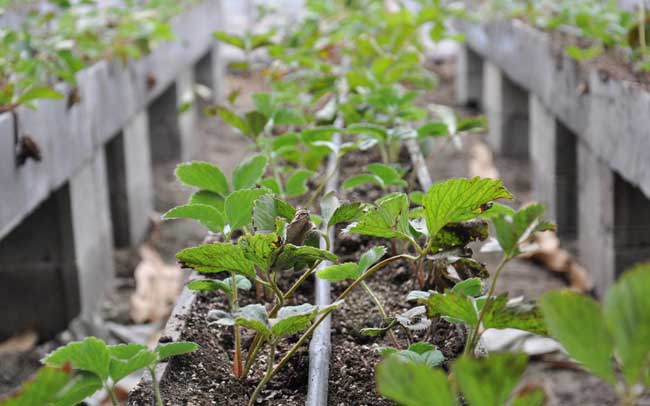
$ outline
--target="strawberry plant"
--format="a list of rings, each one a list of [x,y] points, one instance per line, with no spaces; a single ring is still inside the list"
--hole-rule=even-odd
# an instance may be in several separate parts
[[[142,369],[147,369],[151,375],[156,405],[163,406],[155,370],[157,365],[171,357],[192,352],[199,348],[196,344],[189,342],[177,342],[161,344],[154,350],[149,350],[145,345],[133,344],[107,345],[104,341],[94,337],[88,337],[82,341],[69,343],[46,356],[42,361],[45,365],[37,374],[35,378],[14,395],[2,400],[2,405],[9,406],[53,405],[60,406],[70,406],[78,404],[103,388],[108,392],[112,405],[117,406],[118,402],[114,390],[117,383],[128,375]]]

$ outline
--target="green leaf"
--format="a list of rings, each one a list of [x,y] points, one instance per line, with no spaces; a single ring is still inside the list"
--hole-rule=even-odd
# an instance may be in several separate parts
[[[571,45],[566,48],[566,53],[571,57],[579,61],[582,61],[592,59],[598,56],[603,53],[603,49],[601,45],[597,45],[585,48],[581,48],[575,45]]]
[[[245,189],[241,190],[238,190],[230,194],[226,199],[224,207],[227,220],[232,232],[233,231],[251,224],[253,216],[253,209],[255,201],[262,196],[268,194],[268,191],[263,189]]]
[[[246,259],[240,246],[227,243],[215,243],[185,249],[177,253],[176,257],[184,266],[192,268],[201,273],[215,273],[227,271],[241,274],[251,279],[255,279],[255,273],[253,263]]]
[[[431,122],[433,123],[428,123],[422,126],[417,130],[418,138],[435,137],[440,137],[449,135],[450,133],[447,125],[441,122]]]
[[[340,202],[336,195],[336,191],[330,191],[324,195],[321,199],[320,203],[322,218],[323,221],[327,223],[332,217],[337,208],[340,207]]]
[[[149,350],[146,346],[138,344],[121,344],[108,347],[111,357],[109,372],[113,382],[116,383],[123,378],[134,372],[152,365],[156,363],[157,359],[157,355]]]
[[[16,104],[24,104],[37,99],[63,99],[64,97],[62,94],[49,87],[41,86],[37,86],[30,89],[24,93],[17,99]]]
[[[332,226],[340,223],[357,221],[361,218],[364,213],[364,209],[365,205],[360,202],[355,202],[353,203],[342,203],[334,212],[328,222],[328,226]]]
[[[338,257],[332,253],[328,251],[309,246],[297,246],[288,243],[283,246],[283,249],[276,259],[275,269],[281,270],[293,268],[297,270],[301,269],[308,265],[312,264],[317,261],[327,260],[333,262],[337,262]]]
[[[650,298],[648,292],[650,285],[650,263],[638,265],[623,274],[620,278],[608,291],[605,297],[604,312],[607,324],[616,344],[616,353],[622,364],[622,371],[629,384],[637,383],[643,374],[648,374],[648,363],[650,359]]]
[[[262,271],[268,271],[275,261],[280,243],[278,236],[274,233],[270,233],[268,234],[248,234],[241,237],[238,242],[241,247],[245,257],[259,267]]]
[[[285,306],[280,309],[278,313],[278,317],[272,321],[272,326],[271,330],[273,335],[277,337],[282,337],[294,334],[302,331],[308,328],[311,324],[311,322],[318,313],[318,307],[307,303],[296,306]]]
[[[163,361],[171,357],[185,354],[190,353],[196,351],[199,347],[196,343],[184,341],[179,341],[177,342],[173,342],[160,344],[156,347],[155,351],[158,355],[159,361]]]
[[[460,388],[470,405],[477,406],[505,406],[511,394],[519,382],[526,368],[528,360],[526,354],[497,353],[482,359],[477,359],[466,356],[460,358],[452,365],[452,370],[456,377]]]
[[[345,189],[351,189],[359,186],[365,184],[369,183],[377,185],[383,188],[386,186],[383,181],[379,176],[372,174],[362,173],[364,174],[359,174],[351,176],[343,182],[342,187]]]
[[[79,404],[92,395],[104,387],[100,378],[94,374],[84,372],[75,374],[70,383],[61,391],[57,397],[57,401],[53,403],[53,406],[66,406]],[[30,406],[33,405],[40,403],[31,403]]]
[[[105,382],[109,376],[109,367],[111,358],[107,345],[101,340],[94,337],[89,337],[81,341],[70,343],[63,347],[61,347],[46,356],[42,361],[46,365],[54,367],[61,367],[69,363],[75,369],[91,372],[97,375]]]
[[[480,131],[484,131],[487,126],[487,121],[485,117],[474,117],[470,118],[463,119],[458,122],[457,132]]]
[[[268,162],[267,158],[259,154],[251,156],[239,164],[233,171],[232,178],[233,189],[237,190],[250,188],[254,187],[264,174],[265,173]]]
[[[548,224],[542,221],[542,216],[545,210],[543,205],[535,203],[526,206],[515,212],[513,216],[504,215],[492,218],[493,223],[495,227],[497,239],[505,254],[510,257],[518,256],[521,253],[519,249],[520,244],[529,238],[532,233],[548,229]]]
[[[456,406],[457,404],[446,375],[441,369],[433,369],[426,365],[410,362],[404,362],[398,358],[389,357],[378,365],[376,373],[377,386],[380,394],[404,406]]]
[[[444,293],[432,292],[426,302],[428,317],[443,316],[449,319],[453,322],[462,322],[471,326],[475,326],[478,322],[478,313],[474,306],[473,299],[467,296],[450,291]]]
[[[258,182],[259,186],[264,188],[268,188],[273,194],[277,195],[281,195],[282,193],[281,186],[279,182],[274,178],[270,177],[263,179]]]
[[[382,141],[386,141],[388,138],[388,131],[383,127],[374,124],[364,123],[356,123],[348,126],[345,131],[350,134],[367,134]]]
[[[206,279],[195,280],[190,282],[187,286],[190,290],[201,291],[207,291],[212,292],[220,290],[228,294],[232,293],[232,281],[231,277],[227,277],[222,280]],[[249,279],[241,275],[235,275],[237,288],[240,290],[251,290],[252,285]]]
[[[392,167],[387,165],[376,163],[372,163],[367,166],[367,170],[374,174],[382,179],[384,185],[388,186],[393,185],[402,186],[406,186],[407,183],[402,179],[402,174]]]
[[[306,185],[307,180],[314,175],[315,172],[309,170],[303,169],[296,169],[287,181],[285,191],[287,197],[296,197],[304,194],[309,190]]]
[[[486,308],[483,320],[483,326],[485,329],[492,328],[500,329],[509,328],[518,329],[540,335],[548,335],[548,331],[542,315],[539,309],[533,305],[524,303],[518,304],[508,304],[508,298],[506,293],[491,299],[489,302],[482,302]]]
[[[610,383],[616,383],[616,378],[613,371],[613,340],[607,328],[600,305],[594,300],[569,291],[556,291],[544,294],[539,303],[549,330],[552,336],[559,341],[572,357],[583,364],[593,373]],[[622,317],[618,313],[615,317]]]
[[[251,304],[240,309],[237,313],[235,319],[236,324],[255,331],[265,336],[271,335],[271,331],[265,306],[258,304]]]
[[[386,196],[379,200],[377,206],[372,208],[366,212],[358,222],[351,224],[343,231],[383,238],[398,238],[408,240],[410,236],[410,226],[408,222],[409,206],[408,197],[402,193],[395,193]]]
[[[480,278],[469,278],[458,283],[452,288],[452,292],[471,297],[477,297],[481,295],[482,291],[482,282]]]
[[[215,109],[217,114],[225,123],[238,130],[243,134],[247,136],[253,136],[252,131],[249,125],[247,120],[241,117],[227,108],[218,105]]]
[[[192,194],[189,200],[189,204],[195,204],[212,206],[220,212],[223,213],[225,200],[223,196],[219,194],[205,190],[201,190]]]
[[[522,393],[517,394],[516,398],[512,402],[512,406],[544,406],[550,404],[548,397],[544,389],[540,387],[538,387],[526,391]]]
[[[251,97],[256,109],[263,114],[268,117],[272,117],[275,113],[276,108],[276,104],[273,99],[273,95],[269,93],[259,92],[261,93],[254,93]]]
[[[265,129],[266,125],[268,121],[268,117],[261,113],[256,111],[250,111],[245,114],[245,119],[249,130],[252,137],[258,137]]]
[[[221,31],[213,32],[213,36],[217,39],[223,42],[236,47],[242,50],[245,50],[245,47],[243,38],[237,35],[231,34]]]
[[[59,398],[61,393],[70,382],[72,378],[72,373],[63,369],[46,366],[39,369],[34,377],[25,383],[18,392],[8,397],[0,398],[0,403],[4,406],[24,406],[47,405]]]
[[[364,253],[360,258],[358,266],[359,268],[359,273],[362,274],[367,271],[370,267],[380,260],[386,253],[386,248],[382,246],[375,246],[369,250]]]
[[[274,124],[279,125],[290,125],[301,126],[306,124],[305,119],[301,114],[294,110],[290,109],[283,108],[278,110],[275,114],[274,119]]]
[[[336,282],[344,280],[353,280],[358,278],[363,272],[359,269],[359,265],[355,263],[348,262],[343,264],[333,265],[325,268],[317,272],[317,276],[318,278],[332,282]]]
[[[268,194],[262,196],[255,201],[253,212],[253,222],[258,232],[272,232],[276,230],[276,219],[279,217],[289,220],[293,219],[296,213],[296,209],[289,204]]]
[[[193,219],[198,221],[206,228],[213,232],[218,233],[223,231],[225,224],[224,214],[212,206],[201,204],[187,204],[189,205],[179,206],[174,208],[162,215],[162,218],[166,220],[173,219]]]
[[[460,178],[434,184],[425,194],[423,204],[425,211],[425,218],[429,235],[434,237],[442,227],[451,222],[455,222],[472,219],[480,213],[481,206],[500,198],[512,198],[512,196],[499,180],[475,178],[471,179]]]
[[[229,191],[228,181],[222,171],[218,167],[206,162],[194,161],[189,163],[185,163],[178,165],[175,172],[176,176],[183,184],[216,193],[223,196],[227,195]]]

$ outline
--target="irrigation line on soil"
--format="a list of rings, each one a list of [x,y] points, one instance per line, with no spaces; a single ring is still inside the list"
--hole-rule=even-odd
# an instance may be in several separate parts
[[[313,333],[309,348],[309,358],[308,391],[306,401],[306,406],[327,406],[329,371],[331,348],[331,315],[324,320]],[[331,301],[331,288],[330,283],[315,276],[315,305],[323,307],[330,305]],[[329,179],[324,192],[325,194],[338,189],[339,174],[336,151],[329,156],[326,174],[334,173]],[[330,241],[334,242],[334,227],[328,227],[325,223],[322,230],[327,234]],[[340,135],[336,133],[333,137],[333,143],[338,147],[340,143]],[[333,265],[325,260],[317,269],[321,269]],[[325,248],[325,241],[321,238],[321,248]],[[334,249],[333,244],[329,250]]]

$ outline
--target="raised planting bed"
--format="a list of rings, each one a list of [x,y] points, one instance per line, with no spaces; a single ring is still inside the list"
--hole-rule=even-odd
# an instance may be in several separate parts
[[[627,266],[649,259],[650,239],[650,163],[644,152],[650,148],[648,107],[650,103],[650,94],[644,75],[635,75],[628,64],[617,62],[605,55],[592,61],[578,62],[564,51],[573,40],[567,34],[546,32],[532,27],[519,20],[499,20],[478,24],[456,20],[455,27],[467,36],[467,45],[460,56],[457,87],[460,102],[477,101],[481,103],[490,122],[488,141],[496,152],[530,160],[533,197],[549,206],[550,215],[558,221],[558,230],[569,238],[576,238],[581,263],[590,271],[598,292],[602,294]]]

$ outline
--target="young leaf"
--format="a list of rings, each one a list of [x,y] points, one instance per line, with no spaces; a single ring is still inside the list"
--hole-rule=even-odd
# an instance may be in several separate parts
[[[620,278],[608,291],[605,298],[604,311],[606,321],[616,344],[616,353],[622,363],[622,371],[628,383],[632,384],[638,382],[643,373],[648,373],[648,361],[650,357],[650,298],[648,292],[650,285],[650,264],[640,264],[624,273]]]
[[[185,354],[190,353],[196,351],[199,347],[196,343],[183,341],[173,342],[160,344],[156,347],[155,351],[158,355],[159,361],[163,361],[171,357]]]
[[[255,273],[253,263],[246,259],[240,246],[227,243],[215,243],[185,249],[177,253],[176,257],[184,266],[192,268],[201,273],[215,273],[227,271],[238,273],[251,279],[255,279]]]
[[[482,291],[482,282],[480,278],[469,278],[458,283],[452,288],[452,292],[471,297],[477,297],[481,295]]]
[[[213,292],[219,290],[223,291],[229,295],[232,291],[232,277],[227,277],[222,280],[204,279],[191,281],[187,286],[190,290]],[[251,290],[252,285],[249,279],[241,275],[235,275],[237,288],[240,290]]]
[[[611,384],[617,381],[613,371],[613,340],[607,328],[600,305],[594,300],[570,291],[557,291],[544,294],[540,300],[540,305],[551,335],[558,340],[574,359],[583,364],[593,373]],[[619,313],[615,317],[623,317]]]
[[[317,272],[317,276],[318,278],[332,282],[336,282],[344,280],[353,280],[358,278],[363,272],[359,270],[359,265],[351,262],[341,264],[333,265],[325,268]]]
[[[404,362],[400,358],[389,357],[378,365],[376,375],[378,391],[384,396],[404,406],[456,406],[457,403],[445,373],[439,369],[433,369],[426,365],[412,362]]]
[[[233,34],[229,34],[225,32],[221,31],[213,32],[213,36],[217,39],[223,42],[236,47],[242,50],[245,50],[244,39],[237,35]]]
[[[254,187],[264,174],[268,163],[267,158],[259,154],[251,156],[239,164],[233,171],[232,178],[233,189],[237,190],[250,188]]]
[[[259,267],[263,271],[269,270],[275,261],[280,243],[278,236],[274,233],[269,233],[267,234],[248,234],[241,237],[238,242],[239,246],[241,247],[245,257],[247,259]]]
[[[183,184],[201,189],[210,191],[218,194],[224,196],[228,195],[229,189],[228,182],[225,176],[219,168],[207,162],[195,161],[189,163],[185,163],[178,165],[175,172],[176,176]]]
[[[130,374],[153,364],[158,360],[156,354],[148,350],[146,346],[138,344],[121,344],[108,347],[111,357],[110,366],[109,370],[111,379],[115,383]]]
[[[278,313],[278,317],[272,320],[272,334],[276,337],[282,337],[294,334],[304,330],[310,326],[311,322],[318,313],[318,307],[307,303],[296,306],[286,306],[281,308]]]
[[[209,230],[216,233],[222,232],[225,225],[224,214],[212,206],[201,204],[189,204],[187,205],[179,206],[172,209],[162,215],[162,219],[193,219],[198,221]]]
[[[426,302],[428,317],[443,316],[454,322],[462,322],[471,326],[475,326],[478,322],[478,315],[473,302],[472,298],[450,291],[448,291],[442,294],[437,292],[432,292]]]
[[[364,173],[351,176],[343,182],[342,187],[345,189],[351,189],[359,186],[365,184],[369,183],[377,185],[383,188],[385,187],[385,183],[383,181],[379,176],[373,174]]]
[[[367,134],[382,141],[386,141],[388,138],[388,131],[383,127],[377,125],[366,123],[355,123],[347,127],[345,131],[350,134]]]
[[[306,265],[311,264],[317,261],[327,260],[335,263],[338,259],[337,256],[328,251],[309,246],[296,246],[288,243],[284,245],[283,249],[276,259],[274,267],[279,270],[289,269],[293,268],[296,270],[302,269]]]
[[[52,404],[54,406],[64,406],[81,404],[86,399],[103,388],[103,384],[100,378],[95,374],[84,372],[79,372],[74,375],[71,381],[57,396],[57,401]],[[39,403],[29,403],[30,406]]]
[[[532,204],[522,208],[516,212],[512,217],[504,215],[493,218],[493,223],[495,227],[498,242],[505,254],[509,257],[514,257],[521,253],[519,248],[521,243],[528,239],[533,232],[553,229],[553,226],[542,221],[541,217],[545,210],[543,205],[537,204]]]
[[[263,189],[242,189],[231,193],[226,199],[224,207],[227,220],[231,230],[236,230],[251,224],[253,215],[253,207],[256,200],[260,197],[269,193]]]
[[[501,198],[512,198],[512,196],[499,180],[475,178],[471,179],[460,178],[434,184],[426,193],[424,199],[425,218],[429,235],[434,237],[447,223],[468,220],[480,214],[480,207],[494,200]]]
[[[36,86],[24,93],[17,99],[16,104],[25,104],[31,101],[38,99],[63,99],[64,97],[62,94],[53,89],[49,87],[43,86]]]
[[[459,387],[471,406],[505,406],[512,392],[519,382],[526,368],[528,357],[524,354],[500,353],[502,354],[493,354],[483,360],[465,356],[457,360],[452,367],[452,371],[456,375]]]
[[[409,240],[410,235],[410,226],[408,222],[409,205],[408,198],[404,193],[395,193],[384,197],[378,201],[378,205],[368,210],[358,222],[351,224],[343,231],[383,238],[397,238]]]
[[[275,114],[274,119],[274,123],[278,125],[291,125],[300,126],[305,125],[305,120],[303,116],[296,111],[291,109],[281,108]]]
[[[225,198],[221,195],[216,193],[205,190],[200,190],[200,191],[193,193],[190,198],[188,203],[192,205],[196,204],[200,205],[204,205],[211,206],[218,210],[219,212],[223,213],[224,209]]]
[[[441,122],[432,122],[424,125],[418,128],[417,133],[417,138],[436,137],[440,137],[449,135],[450,133],[447,125]]]
[[[276,218],[281,217],[291,221],[296,213],[296,209],[289,204],[268,194],[266,194],[258,198],[255,202],[253,212],[253,222],[258,232],[272,232],[276,230]]]
[[[384,256],[386,252],[386,248],[382,246],[375,246],[363,254],[360,258],[358,266],[359,268],[359,273],[362,274],[366,271],[373,265],[377,262]]]
[[[487,302],[481,299],[480,304],[487,306],[483,320],[483,326],[485,329],[492,328],[500,329],[509,328],[518,329],[540,335],[548,335],[548,331],[542,315],[539,309],[535,306],[528,304],[509,304],[507,294],[503,294]]]
[[[332,226],[340,223],[357,221],[363,216],[365,204],[358,202],[353,203],[343,203],[338,207],[336,209],[330,218],[328,222],[328,226]]]
[[[231,126],[239,130],[242,134],[246,136],[253,137],[252,131],[248,123],[249,122],[232,111],[222,106],[217,106],[216,111],[217,115],[226,123]]]
[[[265,306],[258,304],[251,304],[240,309],[237,313],[235,319],[236,324],[253,330],[265,336],[271,335],[271,331]]]
[[[269,189],[273,194],[278,195],[282,195],[281,185],[280,184],[277,179],[269,177],[259,181],[258,183],[260,187]]]
[[[288,197],[296,197],[304,194],[309,190],[306,185],[307,180],[314,175],[314,172],[309,170],[303,169],[297,169],[289,178],[286,185],[285,192]]]
[[[101,340],[94,337],[89,337],[81,341],[73,342],[57,349],[45,357],[42,361],[45,365],[56,367],[62,367],[68,363],[75,369],[91,372],[97,375],[105,382],[109,376],[109,367],[111,358],[107,345]]]

